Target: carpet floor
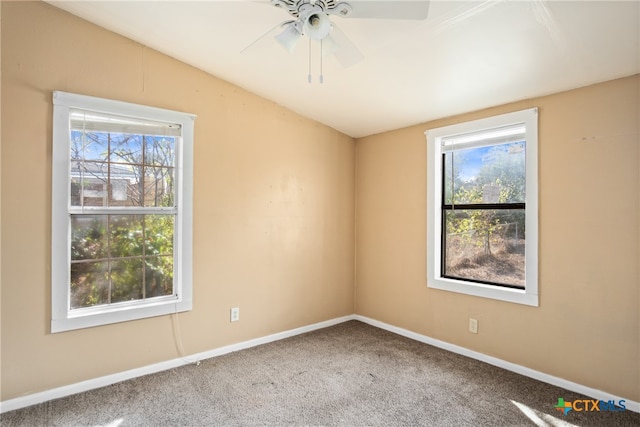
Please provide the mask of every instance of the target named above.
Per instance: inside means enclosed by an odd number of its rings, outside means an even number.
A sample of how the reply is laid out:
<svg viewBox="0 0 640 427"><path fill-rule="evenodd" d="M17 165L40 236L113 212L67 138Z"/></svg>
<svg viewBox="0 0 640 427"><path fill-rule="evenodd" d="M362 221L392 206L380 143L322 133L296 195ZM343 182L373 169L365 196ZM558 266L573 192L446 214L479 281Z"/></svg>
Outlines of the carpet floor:
<svg viewBox="0 0 640 427"><path fill-rule="evenodd" d="M456 354L421 343L357 321L350 321L335 326L203 361L198 365L194 364L126 381L102 388L13 411L0 415L1 426L296 426L301 425L350 426L640 426L640 414L629 411L570 412L566 415L554 408L560 398L571 401L587 397Z"/></svg>

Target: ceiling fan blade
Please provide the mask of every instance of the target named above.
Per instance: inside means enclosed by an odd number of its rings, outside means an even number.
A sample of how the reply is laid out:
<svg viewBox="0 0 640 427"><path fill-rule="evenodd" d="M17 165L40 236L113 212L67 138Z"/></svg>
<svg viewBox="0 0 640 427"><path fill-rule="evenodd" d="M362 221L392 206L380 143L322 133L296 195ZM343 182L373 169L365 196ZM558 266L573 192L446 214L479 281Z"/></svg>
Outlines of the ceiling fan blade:
<svg viewBox="0 0 640 427"><path fill-rule="evenodd" d="M334 51L334 54L336 58L344 68L350 67L361 61L365 57L362 53L341 30L337 27L335 23L331 23L333 28L330 34L322 40L327 42L329 48Z"/></svg>
<svg viewBox="0 0 640 427"><path fill-rule="evenodd" d="M280 23L275 26L252 42L240 51L241 54L248 50L249 49L257 43L272 33L277 29L282 27L282 28L286 27L289 28L288 25L291 24L295 23L295 21L289 20ZM276 35L276 38L283 34L282 33L278 35ZM286 28L285 31L287 31Z"/></svg>
<svg viewBox="0 0 640 427"><path fill-rule="evenodd" d="M334 8L329 9L328 13L345 18L384 19L395 19L422 20L427 18L429 7L429 0L399 1L355 1L343 2L337 3Z"/></svg>

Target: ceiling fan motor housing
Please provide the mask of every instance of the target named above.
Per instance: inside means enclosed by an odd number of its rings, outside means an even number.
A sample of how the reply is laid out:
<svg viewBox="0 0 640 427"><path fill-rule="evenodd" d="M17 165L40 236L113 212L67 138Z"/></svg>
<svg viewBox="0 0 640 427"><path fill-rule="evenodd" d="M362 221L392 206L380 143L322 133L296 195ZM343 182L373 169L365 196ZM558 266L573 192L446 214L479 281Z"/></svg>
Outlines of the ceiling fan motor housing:
<svg viewBox="0 0 640 427"><path fill-rule="evenodd" d="M352 10L351 6L347 3L334 0L271 0L271 3L276 6L287 10L290 15L296 18L302 18L302 12L310 6L317 6L326 14L333 14L344 17L348 16Z"/></svg>

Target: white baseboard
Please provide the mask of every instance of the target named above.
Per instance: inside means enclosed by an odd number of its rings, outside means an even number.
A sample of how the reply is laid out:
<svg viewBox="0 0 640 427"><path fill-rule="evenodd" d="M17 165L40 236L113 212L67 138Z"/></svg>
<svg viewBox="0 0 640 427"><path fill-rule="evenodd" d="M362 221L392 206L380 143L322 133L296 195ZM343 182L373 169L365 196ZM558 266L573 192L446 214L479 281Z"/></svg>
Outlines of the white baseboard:
<svg viewBox="0 0 640 427"><path fill-rule="evenodd" d="M18 409L52 400L95 389L138 377L163 371L198 362L202 360L242 350L324 328L355 319L355 315L350 315L310 325L230 345L208 351L166 361L110 375L100 377L76 383L0 402L0 413Z"/></svg>
<svg viewBox="0 0 640 427"><path fill-rule="evenodd" d="M636 412L640 412L640 403L618 396L557 377L500 359L490 356L459 346L442 341L360 315L355 315L354 318L359 321L420 342L487 363L534 379L603 401L616 400L625 400L625 405L627 409Z"/></svg>
<svg viewBox="0 0 640 427"><path fill-rule="evenodd" d="M198 362L202 360L242 350L324 328L352 320L357 320L402 336L459 354L550 384L600 400L625 400L626 408L635 412L640 412L640 403L617 396L522 366L423 335L360 315L349 315L239 343L188 356L154 364L61 387L8 400L0 403L0 413L18 409L48 401L95 389L142 376Z"/></svg>

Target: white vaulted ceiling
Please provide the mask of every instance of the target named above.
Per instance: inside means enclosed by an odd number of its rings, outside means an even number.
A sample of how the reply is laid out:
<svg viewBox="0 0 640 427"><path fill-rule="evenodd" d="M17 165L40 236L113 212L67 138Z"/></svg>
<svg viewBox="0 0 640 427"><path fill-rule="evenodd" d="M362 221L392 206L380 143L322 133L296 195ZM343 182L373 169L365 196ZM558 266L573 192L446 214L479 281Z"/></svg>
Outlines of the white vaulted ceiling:
<svg viewBox="0 0 640 427"><path fill-rule="evenodd" d="M268 0L205 1L52 1L48 3L196 67L354 137L358 137L519 100L558 92L616 78L640 73L640 1L431 1L427 19L423 21L331 18L361 51L365 59L345 69L331 55L323 59L324 84L319 83L319 55L312 55L312 84L307 81L309 70L309 45L304 39L291 55L268 35L242 53L243 49L281 22L291 18L285 11L271 6Z"/></svg>

